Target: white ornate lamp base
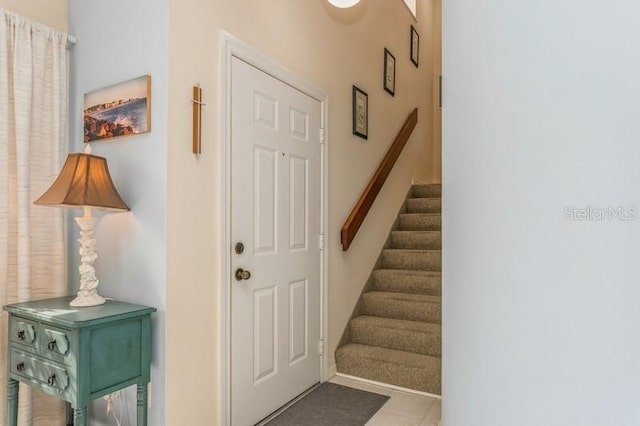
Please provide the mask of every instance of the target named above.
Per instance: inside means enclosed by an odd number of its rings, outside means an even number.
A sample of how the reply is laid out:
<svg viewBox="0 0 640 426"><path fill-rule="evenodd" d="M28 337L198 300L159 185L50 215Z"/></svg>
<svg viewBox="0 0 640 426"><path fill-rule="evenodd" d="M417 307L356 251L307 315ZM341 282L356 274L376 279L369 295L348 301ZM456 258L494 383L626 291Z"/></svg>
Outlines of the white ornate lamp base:
<svg viewBox="0 0 640 426"><path fill-rule="evenodd" d="M99 295L96 290L91 291L87 291L79 290L77 297L70 302L70 306L75 307L86 307L102 305L106 302L106 299Z"/></svg>
<svg viewBox="0 0 640 426"><path fill-rule="evenodd" d="M70 306L75 307L85 307L101 305L105 303L105 299L96 293L99 282L95 274L95 269L93 265L97 257L96 248L96 241L94 233L94 227L97 220L92 217L90 207L84 207L84 217L74 218L80 229L80 247L79 251L81 258L81 263L79 267L80 279L80 287L77 297L70 302Z"/></svg>

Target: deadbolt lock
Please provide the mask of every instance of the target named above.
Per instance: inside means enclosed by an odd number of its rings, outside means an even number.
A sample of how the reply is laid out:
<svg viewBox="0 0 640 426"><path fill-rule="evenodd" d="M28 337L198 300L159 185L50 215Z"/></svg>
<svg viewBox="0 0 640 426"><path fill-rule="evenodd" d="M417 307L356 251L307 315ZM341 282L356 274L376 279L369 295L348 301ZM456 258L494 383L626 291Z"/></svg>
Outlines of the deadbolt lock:
<svg viewBox="0 0 640 426"><path fill-rule="evenodd" d="M243 243L241 242L237 242L235 246L235 253L237 254L241 254L243 253L245 248Z"/></svg>

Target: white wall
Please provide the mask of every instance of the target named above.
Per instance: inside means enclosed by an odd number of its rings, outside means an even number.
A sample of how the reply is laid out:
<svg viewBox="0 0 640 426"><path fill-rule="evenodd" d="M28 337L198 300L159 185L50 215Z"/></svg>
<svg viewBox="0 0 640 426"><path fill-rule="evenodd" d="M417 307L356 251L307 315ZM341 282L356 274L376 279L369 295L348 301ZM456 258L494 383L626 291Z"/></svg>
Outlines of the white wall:
<svg viewBox="0 0 640 426"><path fill-rule="evenodd" d="M443 153L444 191L443 424L453 426L588 426L595 425L635 426L640 424L640 341L638 337L640 286L640 224L638 220L571 221L565 215L565 206L605 208L640 204L640 94L639 2L630 0L603 3L597 0L508 2L496 0L446 0L443 5L445 99Z"/></svg>
<svg viewBox="0 0 640 426"><path fill-rule="evenodd" d="M96 265L101 294L124 301L157 307L159 312L153 315L152 384L152 402L149 425L164 425L165 336L166 246L166 190L168 83L168 0L140 0L133 2L125 0L69 0L69 31L77 37L78 43L71 51L71 91L70 114L71 152L84 150L82 111L83 93L146 74L152 75L152 131L147 134L122 138L107 142L92 143L93 152L107 158L112 178L122 197L132 210L128 213L111 213L103 215L97 226L98 258ZM78 262L75 223L71 223L69 271L76 291L78 284L77 268ZM103 402L93 405L91 425L114 424L113 419L106 421ZM136 402L134 386L126 391L126 400L134 425Z"/></svg>
<svg viewBox="0 0 640 426"><path fill-rule="evenodd" d="M414 19L401 0L365 0L352 9L337 9L324 0L171 0L170 5L170 95L173 100L170 107L168 166L168 283L167 360L168 424L218 425L221 396L219 392L224 370L219 361L221 339L218 320L222 309L220 270L220 155L223 142L220 138L220 30L225 30L303 78L326 90L329 95L329 227L326 238L329 255L329 326L327 352L333 365L333 355L344 328L413 178L429 181L431 177L433 100L432 69L433 0L421 0L418 5L418 28L421 38L420 69L414 68L409 59L409 31ZM405 120L415 106L419 108L419 124L348 253L342 253L339 242L340 228ZM365 141L351 134L351 92L353 83L368 92L370 113L369 139ZM191 88L196 82L202 85L207 106L203 109L202 154L197 157L191 153ZM396 95L393 99L382 88L383 51L386 46L396 57ZM175 374L187 358L198 368ZM183 332L195 323L198 327L198 337Z"/></svg>

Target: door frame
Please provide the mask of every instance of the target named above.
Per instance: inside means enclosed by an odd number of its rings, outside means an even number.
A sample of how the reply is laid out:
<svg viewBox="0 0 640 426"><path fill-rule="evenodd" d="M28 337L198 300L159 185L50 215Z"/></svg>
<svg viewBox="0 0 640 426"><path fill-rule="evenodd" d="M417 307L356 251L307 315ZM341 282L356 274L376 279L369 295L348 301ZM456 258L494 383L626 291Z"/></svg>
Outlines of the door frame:
<svg viewBox="0 0 640 426"><path fill-rule="evenodd" d="M329 369L327 352L328 310L328 265L330 241L328 230L328 137L329 96L326 91L298 76L289 70L268 58L226 31L220 30L220 139L220 167L221 191L219 195L221 244L219 248L220 252L220 282L219 339L220 350L218 371L220 375L220 424L230 424L231 416L231 323L231 246L232 248L230 221L231 209L231 95L232 59L236 57L320 102L321 106L321 119L324 135L321 149L321 233L324 237L323 249L320 253L321 259L320 282L321 289L320 300L320 338L324 344L323 354L321 354L320 377L321 382L327 381Z"/></svg>

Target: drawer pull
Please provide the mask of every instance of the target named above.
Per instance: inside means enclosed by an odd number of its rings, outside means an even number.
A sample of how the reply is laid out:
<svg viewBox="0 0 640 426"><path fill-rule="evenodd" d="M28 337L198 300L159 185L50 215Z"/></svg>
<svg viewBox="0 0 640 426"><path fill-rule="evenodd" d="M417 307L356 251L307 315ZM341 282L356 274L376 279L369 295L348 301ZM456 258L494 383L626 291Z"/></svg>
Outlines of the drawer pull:
<svg viewBox="0 0 640 426"><path fill-rule="evenodd" d="M21 331L18 331L17 335L19 340L25 340L26 336L25 335L25 331L23 330L19 330Z"/></svg>
<svg viewBox="0 0 640 426"><path fill-rule="evenodd" d="M53 374L49 375L47 382L49 386L54 386L56 381L56 376L54 372Z"/></svg>
<svg viewBox="0 0 640 426"><path fill-rule="evenodd" d="M48 344L48 350L53 351L55 350L56 346L56 339L52 339Z"/></svg>
<svg viewBox="0 0 640 426"><path fill-rule="evenodd" d="M22 363L17 364L16 368L18 372L23 372L25 370L25 366L24 362L20 362Z"/></svg>

